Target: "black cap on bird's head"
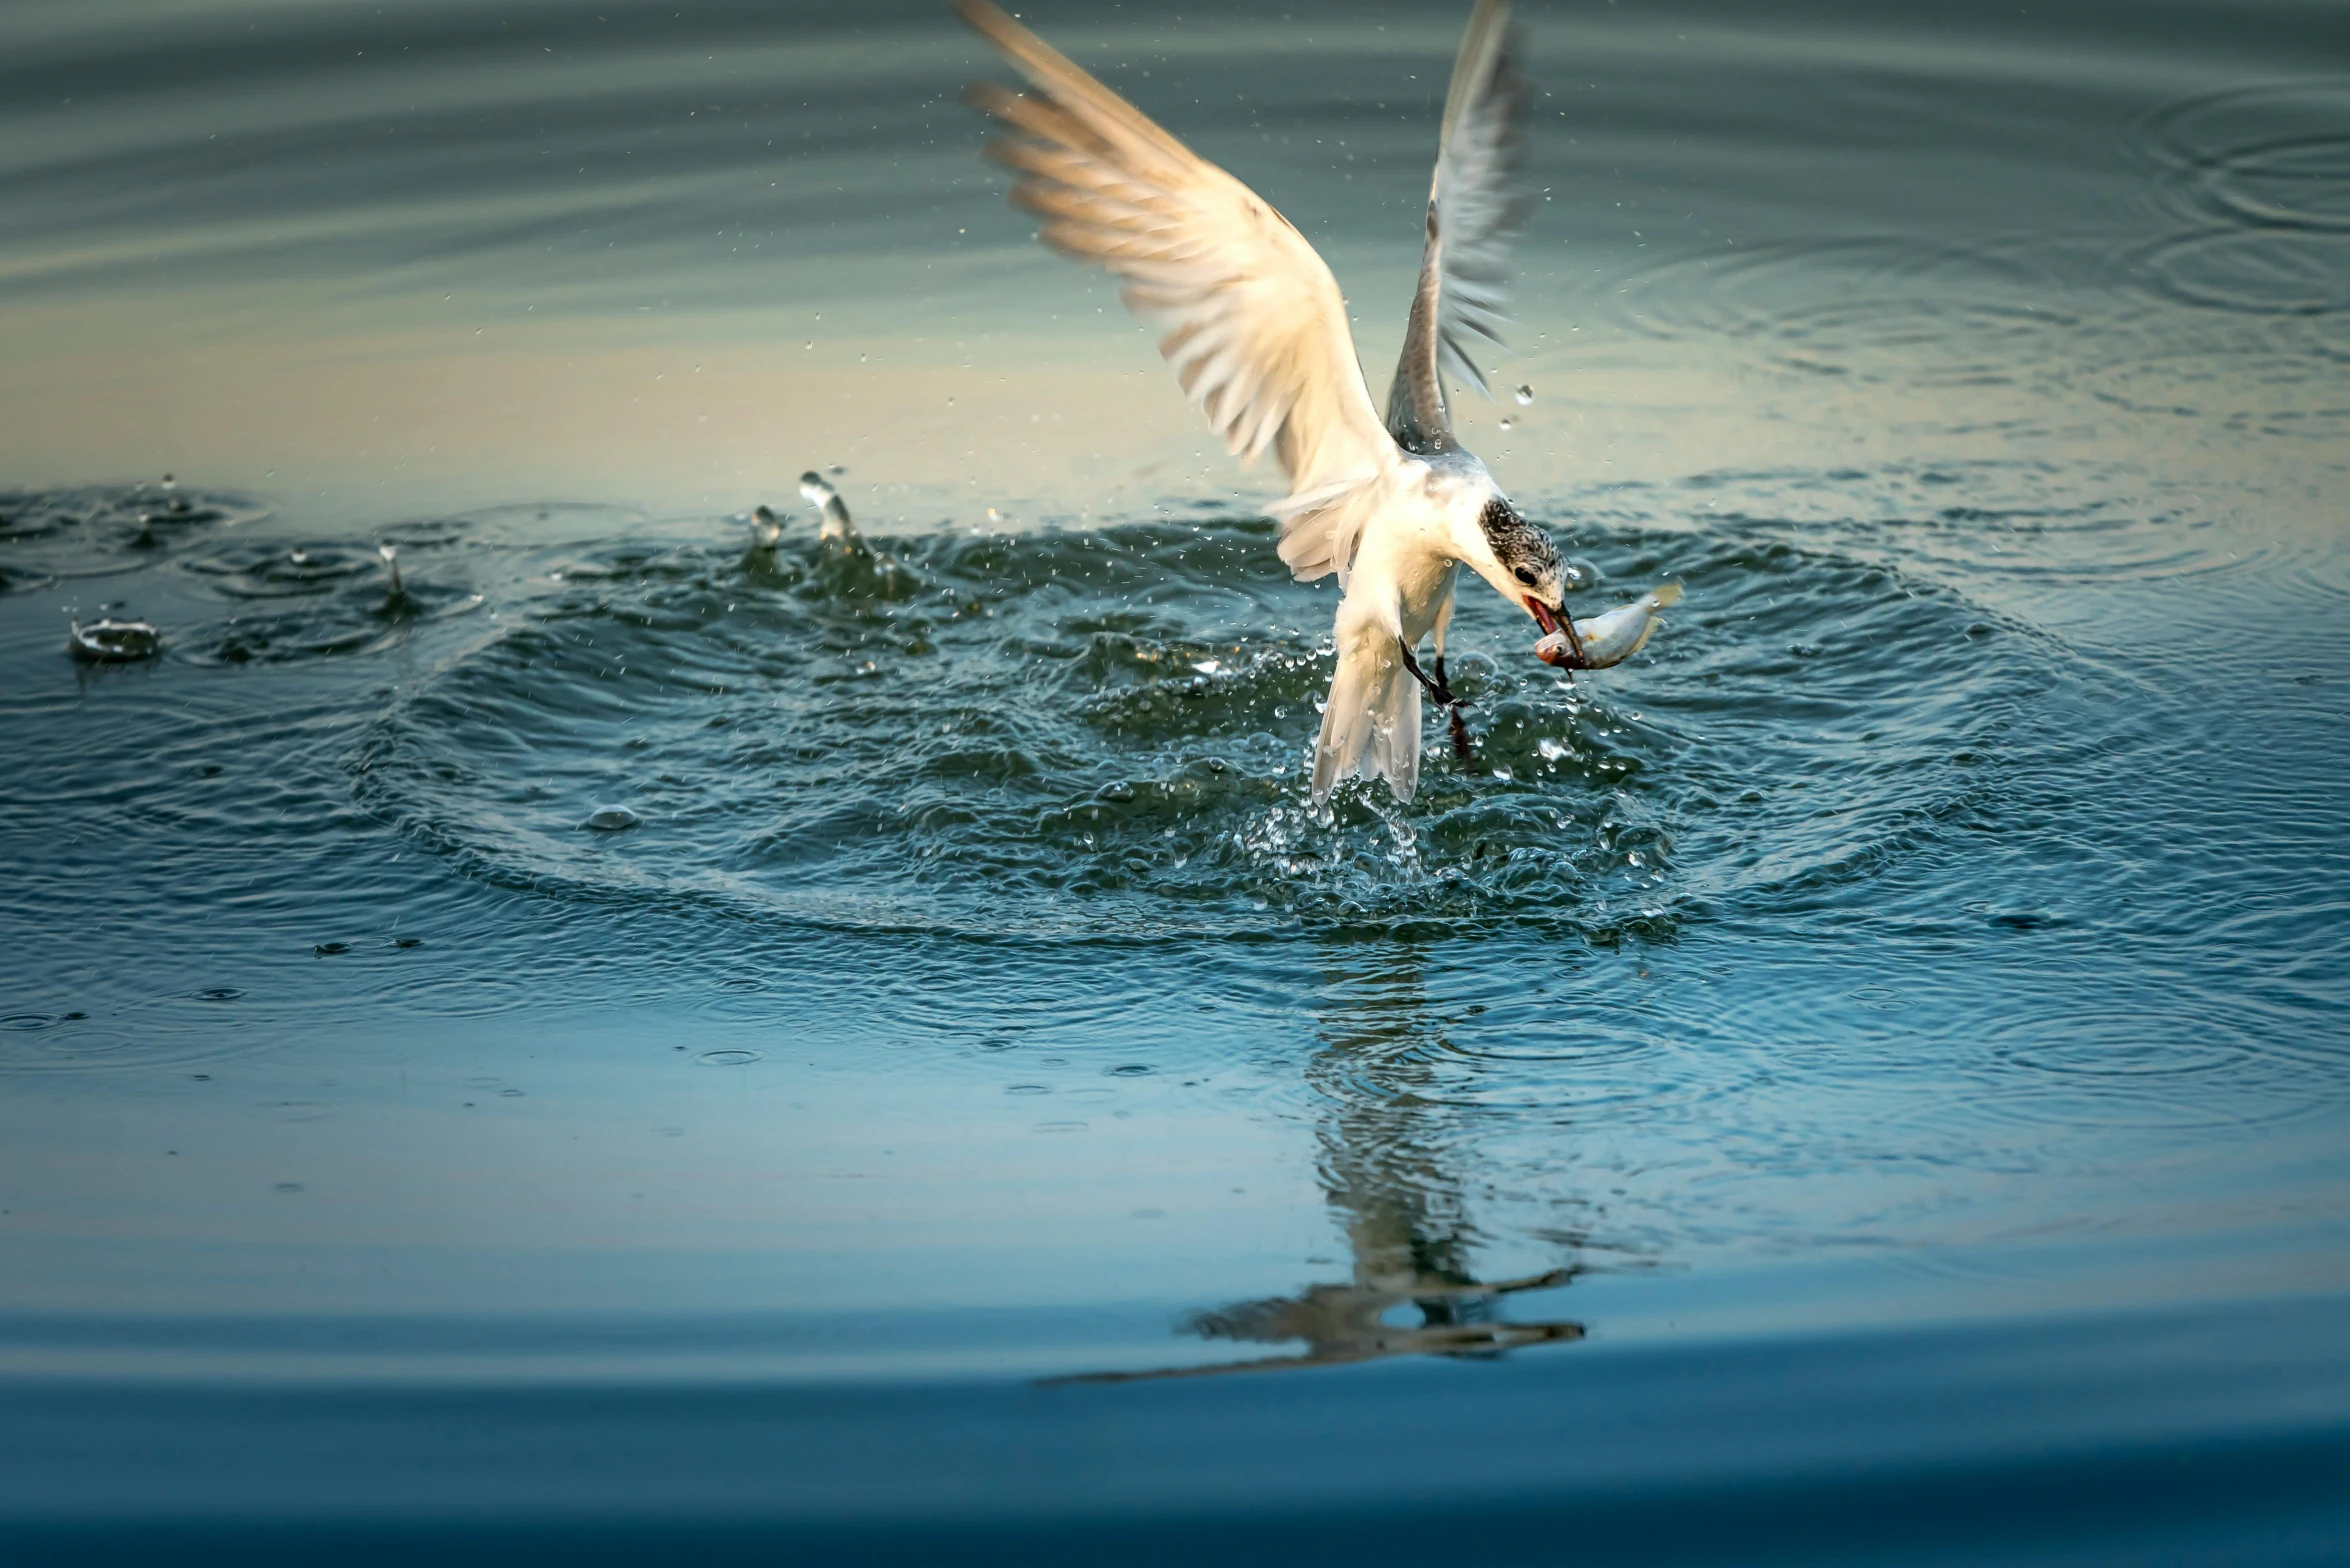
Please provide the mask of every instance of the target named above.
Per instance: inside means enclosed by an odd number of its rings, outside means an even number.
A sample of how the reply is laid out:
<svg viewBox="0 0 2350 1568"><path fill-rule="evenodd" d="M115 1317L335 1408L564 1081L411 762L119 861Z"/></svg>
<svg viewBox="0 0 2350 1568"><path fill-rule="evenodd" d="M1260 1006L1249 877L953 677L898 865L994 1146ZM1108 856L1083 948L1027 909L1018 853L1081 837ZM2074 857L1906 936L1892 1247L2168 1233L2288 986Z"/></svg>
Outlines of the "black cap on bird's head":
<svg viewBox="0 0 2350 1568"><path fill-rule="evenodd" d="M1506 498L1497 495L1488 501L1479 517L1480 532L1492 558L1490 568L1482 561L1472 563L1504 596L1524 607L1546 634L1557 630L1564 617L1564 597L1568 584L1578 575L1566 564L1545 532L1525 518Z"/></svg>

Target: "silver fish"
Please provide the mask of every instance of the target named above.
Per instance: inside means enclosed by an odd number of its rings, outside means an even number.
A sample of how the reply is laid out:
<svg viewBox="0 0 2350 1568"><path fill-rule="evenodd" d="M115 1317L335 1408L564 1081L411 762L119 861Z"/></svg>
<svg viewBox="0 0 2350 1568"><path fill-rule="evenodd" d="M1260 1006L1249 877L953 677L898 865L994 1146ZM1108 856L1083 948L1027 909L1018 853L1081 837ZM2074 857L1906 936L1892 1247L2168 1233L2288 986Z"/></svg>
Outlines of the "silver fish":
<svg viewBox="0 0 2350 1568"><path fill-rule="evenodd" d="M1679 583L1666 583L1636 600L1591 619L1572 621L1572 639L1565 628L1552 630L1535 644L1534 653L1544 662L1567 669L1603 669L1617 665L1638 652L1655 629L1659 612L1679 602L1683 592Z"/></svg>

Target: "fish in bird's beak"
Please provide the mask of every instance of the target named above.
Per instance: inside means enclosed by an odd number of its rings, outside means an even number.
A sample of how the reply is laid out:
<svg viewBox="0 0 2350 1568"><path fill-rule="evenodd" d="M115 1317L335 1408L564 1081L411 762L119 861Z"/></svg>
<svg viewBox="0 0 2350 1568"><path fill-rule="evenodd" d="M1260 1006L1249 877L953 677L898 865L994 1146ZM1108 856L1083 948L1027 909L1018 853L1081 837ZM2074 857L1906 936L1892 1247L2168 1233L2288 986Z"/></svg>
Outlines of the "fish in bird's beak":
<svg viewBox="0 0 2350 1568"><path fill-rule="evenodd" d="M1567 669L1604 669L1620 663L1640 650L1654 630L1659 613L1679 601L1682 592L1679 583L1666 583L1635 601L1586 621L1572 621L1560 615L1548 614L1532 600L1526 601L1546 633L1535 646L1536 656L1548 664Z"/></svg>
<svg viewBox="0 0 2350 1568"><path fill-rule="evenodd" d="M1524 602L1544 634L1535 647L1537 656L1556 666L1572 669L1593 667L1586 662L1582 643L1573 622L1564 612L1563 604L1555 611L1536 598L1528 597Z"/></svg>

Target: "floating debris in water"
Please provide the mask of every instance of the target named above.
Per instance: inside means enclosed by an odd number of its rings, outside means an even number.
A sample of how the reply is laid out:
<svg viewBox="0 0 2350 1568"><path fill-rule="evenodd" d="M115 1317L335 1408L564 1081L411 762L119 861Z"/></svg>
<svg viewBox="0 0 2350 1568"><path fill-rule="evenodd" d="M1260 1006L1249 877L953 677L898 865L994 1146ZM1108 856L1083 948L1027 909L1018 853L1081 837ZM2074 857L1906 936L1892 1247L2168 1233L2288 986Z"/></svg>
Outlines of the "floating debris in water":
<svg viewBox="0 0 2350 1568"><path fill-rule="evenodd" d="M1516 403L1520 406L1529 406L1534 400L1534 393L1530 385L1521 384L1514 393Z"/></svg>
<svg viewBox="0 0 2350 1568"><path fill-rule="evenodd" d="M1570 627L1551 628L1535 645L1534 652L1543 662L1566 669L1604 669L1620 663L1640 650L1653 632L1657 614L1680 600L1682 591L1678 583L1667 583L1637 600L1592 619L1573 621Z"/></svg>
<svg viewBox="0 0 2350 1568"><path fill-rule="evenodd" d="M642 818L630 808L618 806L598 808L588 816L582 824L585 829L598 832L620 832L636 828L642 824Z"/></svg>
<svg viewBox="0 0 2350 1568"><path fill-rule="evenodd" d="M153 624L140 620L118 620L108 616L86 626L75 619L70 624L68 649L76 657L88 662L107 663L135 662L155 656L160 650L160 632Z"/></svg>

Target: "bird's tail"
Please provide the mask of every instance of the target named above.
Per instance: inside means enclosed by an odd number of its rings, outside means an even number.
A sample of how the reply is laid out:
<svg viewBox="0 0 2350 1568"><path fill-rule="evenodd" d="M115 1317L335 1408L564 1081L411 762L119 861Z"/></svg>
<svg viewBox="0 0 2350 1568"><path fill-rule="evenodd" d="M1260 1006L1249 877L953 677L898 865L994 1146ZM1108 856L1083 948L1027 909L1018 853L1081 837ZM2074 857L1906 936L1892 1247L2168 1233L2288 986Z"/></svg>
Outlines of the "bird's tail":
<svg viewBox="0 0 2350 1568"><path fill-rule="evenodd" d="M1420 758L1421 705L1419 684L1404 669L1394 637L1375 634L1342 639L1336 672L1327 699L1314 765L1313 792L1317 801L1324 799L1341 780L1358 773L1368 779L1385 778L1398 801L1409 801L1416 789Z"/></svg>

